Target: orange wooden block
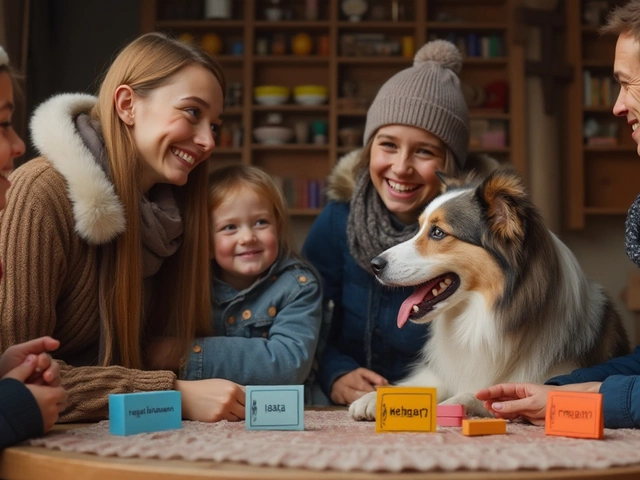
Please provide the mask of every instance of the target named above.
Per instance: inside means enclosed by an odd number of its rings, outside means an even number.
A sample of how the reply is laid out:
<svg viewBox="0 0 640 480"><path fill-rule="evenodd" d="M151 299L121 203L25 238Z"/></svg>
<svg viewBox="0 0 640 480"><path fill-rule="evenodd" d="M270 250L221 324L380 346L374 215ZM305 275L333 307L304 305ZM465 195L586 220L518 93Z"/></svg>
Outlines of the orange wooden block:
<svg viewBox="0 0 640 480"><path fill-rule="evenodd" d="M463 419L462 424L462 434L468 436L488 435L501 434L506 434L506 419Z"/></svg>
<svg viewBox="0 0 640 480"><path fill-rule="evenodd" d="M598 393L551 391L548 395L545 426L545 434L581 438L603 439L604 434L602 394Z"/></svg>

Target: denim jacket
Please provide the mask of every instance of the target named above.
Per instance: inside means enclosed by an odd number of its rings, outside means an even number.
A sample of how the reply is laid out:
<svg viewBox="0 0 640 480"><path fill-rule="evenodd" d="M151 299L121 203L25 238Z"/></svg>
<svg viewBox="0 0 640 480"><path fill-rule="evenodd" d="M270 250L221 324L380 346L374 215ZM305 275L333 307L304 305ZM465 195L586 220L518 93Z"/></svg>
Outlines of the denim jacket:
<svg viewBox="0 0 640 480"><path fill-rule="evenodd" d="M317 380L325 394L329 396L334 382L343 375L360 367L371 369L393 383L405 378L413 364L417 360L429 334L429 326L408 322L401 330L397 326L397 315L403 301L413 292L413 288L388 288L380 284L371 273L359 266L349 252L347 237L347 220L350 208L348 203L330 201L314 222L303 247L303 254L319 272L322 278L325 302L333 301L334 307L326 348L319 355L319 366Z"/></svg>
<svg viewBox="0 0 640 480"><path fill-rule="evenodd" d="M322 294L320 285L313 271L299 260L291 258L280 258L261 279L245 290L238 291L216 278L212 285L213 312L212 317L214 331L217 336L198 338L194 341L182 377L188 380L221 378L245 385L270 385L302 384L309 374L317 345L322 313Z"/></svg>
<svg viewBox="0 0 640 480"><path fill-rule="evenodd" d="M546 385L564 385L576 383L595 382L602 382L599 392L603 395L603 405L604 427L609 428L640 428L640 346L637 346L633 353L625 356L613 358L605 363L575 370L569 374L557 376L547 380Z"/></svg>

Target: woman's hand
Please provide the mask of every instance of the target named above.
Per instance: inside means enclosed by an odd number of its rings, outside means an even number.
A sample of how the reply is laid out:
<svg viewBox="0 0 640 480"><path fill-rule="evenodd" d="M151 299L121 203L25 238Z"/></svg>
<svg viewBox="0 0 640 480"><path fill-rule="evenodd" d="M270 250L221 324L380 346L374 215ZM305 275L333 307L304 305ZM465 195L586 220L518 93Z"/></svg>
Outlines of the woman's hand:
<svg viewBox="0 0 640 480"><path fill-rule="evenodd" d="M572 384L561 386L556 386L527 383L515 383L499 384L476 392L476 398L483 401L485 409L492 413L498 418L513 419L520 417L524 418L535 425L544 425L548 392L556 390L591 392L598 392L601 384L600 382L590 382L586 383Z"/></svg>
<svg viewBox="0 0 640 480"><path fill-rule="evenodd" d="M0 378L5 376L7 373L25 362L29 355L37 355L37 362L33 372L24 383L44 384L55 386L60 385L60 369L58 363L47 353L56 350L59 346L60 342L48 336L45 336L9 347L0 358Z"/></svg>
<svg viewBox="0 0 640 480"><path fill-rule="evenodd" d="M352 403L367 393L374 391L377 386L385 386L390 383L382 376L371 370L361 367L350 372L337 379L332 385L331 394L331 399L334 403L342 405L347 405Z"/></svg>
<svg viewBox="0 0 640 480"><path fill-rule="evenodd" d="M182 393L182 416L186 419L207 422L216 422L221 420L238 421L245 418L245 391L244 387L228 380L218 379L206 379L208 380L187 381L175 380L175 389Z"/></svg>

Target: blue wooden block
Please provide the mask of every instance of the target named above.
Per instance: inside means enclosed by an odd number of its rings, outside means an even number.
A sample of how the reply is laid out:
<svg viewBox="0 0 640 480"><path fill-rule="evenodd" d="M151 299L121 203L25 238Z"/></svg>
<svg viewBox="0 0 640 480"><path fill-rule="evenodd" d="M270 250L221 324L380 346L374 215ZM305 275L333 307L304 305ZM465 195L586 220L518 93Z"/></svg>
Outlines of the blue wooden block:
<svg viewBox="0 0 640 480"><path fill-rule="evenodd" d="M114 435L130 435L139 433L178 429L182 428L181 409L181 392L170 390L168 391L142 392L127 394L109 394L109 413L110 433Z"/></svg>
<svg viewBox="0 0 640 480"><path fill-rule="evenodd" d="M304 430L304 394L302 385L289 385L285 386L246 386L246 430Z"/></svg>

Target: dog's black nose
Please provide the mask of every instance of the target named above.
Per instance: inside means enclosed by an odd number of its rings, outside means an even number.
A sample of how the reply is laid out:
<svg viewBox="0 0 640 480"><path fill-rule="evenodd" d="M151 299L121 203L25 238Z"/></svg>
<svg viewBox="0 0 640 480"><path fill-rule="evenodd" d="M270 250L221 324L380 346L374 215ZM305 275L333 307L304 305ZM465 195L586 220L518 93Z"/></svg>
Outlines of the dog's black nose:
<svg viewBox="0 0 640 480"><path fill-rule="evenodd" d="M374 274L378 275L386 266L387 265L387 261L381 256L376 256L371 262L371 268Z"/></svg>

